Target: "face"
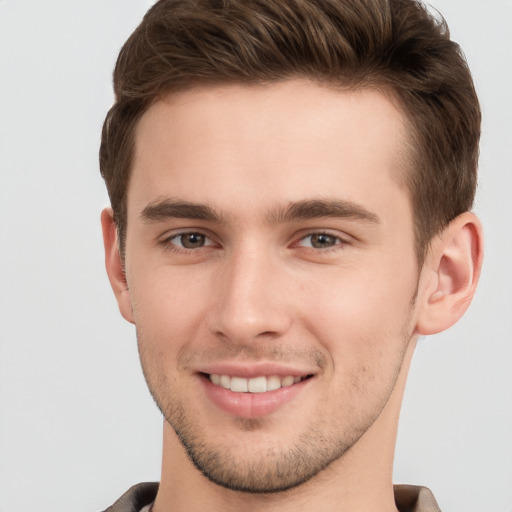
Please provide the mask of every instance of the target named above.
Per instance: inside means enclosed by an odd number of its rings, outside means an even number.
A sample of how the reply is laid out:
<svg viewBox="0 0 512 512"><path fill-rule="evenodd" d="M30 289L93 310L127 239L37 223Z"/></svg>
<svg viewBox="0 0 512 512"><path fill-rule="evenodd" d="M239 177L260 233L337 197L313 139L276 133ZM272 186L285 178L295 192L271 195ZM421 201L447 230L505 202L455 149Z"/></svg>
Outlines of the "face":
<svg viewBox="0 0 512 512"><path fill-rule="evenodd" d="M408 194L396 178L404 165L405 134L403 116L386 96L371 90L337 92L303 80L256 87L228 86L181 92L151 106L137 126L134 166L128 192L125 267L128 291L119 299L124 316L136 324L142 365L151 393L196 466L211 480L230 488L255 492L280 491L306 481L331 464L338 463L379 417L393 391L414 328L415 300L419 273L415 257L412 212Z"/></svg>

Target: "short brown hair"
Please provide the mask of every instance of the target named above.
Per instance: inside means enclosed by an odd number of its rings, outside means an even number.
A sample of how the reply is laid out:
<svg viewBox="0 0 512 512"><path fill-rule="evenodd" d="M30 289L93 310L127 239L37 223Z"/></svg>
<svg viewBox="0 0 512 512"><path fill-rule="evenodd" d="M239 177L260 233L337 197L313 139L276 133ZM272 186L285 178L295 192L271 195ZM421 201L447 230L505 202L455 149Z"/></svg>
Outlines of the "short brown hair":
<svg viewBox="0 0 512 512"><path fill-rule="evenodd" d="M106 183L120 239L120 250L123 255L126 229L126 198L134 149L134 131L138 121L150 105L167 94L200 85L237 84L262 84L300 77L342 87L376 87L391 91L406 115L410 126L411 170L404 175L404 182L410 193L414 215L417 259L422 263L430 240L456 216L472 207L475 193L481 114L470 72L458 45L449 39L449 31L444 19L432 16L420 2L413 0L160 0L148 12L121 50L114 71L115 101L104 122L100 152L100 169Z"/></svg>

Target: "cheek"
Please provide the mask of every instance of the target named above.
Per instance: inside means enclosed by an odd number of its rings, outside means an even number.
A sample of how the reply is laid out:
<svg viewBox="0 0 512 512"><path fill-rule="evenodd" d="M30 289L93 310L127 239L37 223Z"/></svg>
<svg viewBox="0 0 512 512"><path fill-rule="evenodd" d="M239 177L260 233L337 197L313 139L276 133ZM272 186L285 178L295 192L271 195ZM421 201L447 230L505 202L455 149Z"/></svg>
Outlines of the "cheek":
<svg viewBox="0 0 512 512"><path fill-rule="evenodd" d="M308 306L308 329L316 332L316 337L325 343L334 360L342 361L343 366L357 368L363 373L367 365L396 358L397 351L401 351L411 332L412 303L416 292L417 278L414 265L406 265L402 268L389 266L385 269L379 266L374 270L357 271L353 269L341 269L332 276L328 287L321 288L303 287L313 291L307 300Z"/></svg>
<svg viewBox="0 0 512 512"><path fill-rule="evenodd" d="M130 281L130 292L136 325L140 333L144 335L145 341L150 340L152 344L168 344L171 338L174 345L186 332L188 336L196 329L204 315L206 297L204 280L197 273L182 270L167 266L149 270L133 277Z"/></svg>

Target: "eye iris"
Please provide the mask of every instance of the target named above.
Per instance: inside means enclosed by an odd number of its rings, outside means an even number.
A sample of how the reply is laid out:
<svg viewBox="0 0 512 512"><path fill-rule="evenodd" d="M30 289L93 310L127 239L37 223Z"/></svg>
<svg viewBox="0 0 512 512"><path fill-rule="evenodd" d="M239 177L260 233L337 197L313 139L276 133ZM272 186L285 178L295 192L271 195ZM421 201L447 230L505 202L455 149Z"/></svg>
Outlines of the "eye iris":
<svg viewBox="0 0 512 512"><path fill-rule="evenodd" d="M330 235L324 234L315 234L311 236L311 243L312 247L317 248L326 248L333 247L336 243L336 238Z"/></svg>
<svg viewBox="0 0 512 512"><path fill-rule="evenodd" d="M196 248L203 247L205 243L205 236L199 233L187 233L180 236L180 241L183 247L188 249L192 249Z"/></svg>

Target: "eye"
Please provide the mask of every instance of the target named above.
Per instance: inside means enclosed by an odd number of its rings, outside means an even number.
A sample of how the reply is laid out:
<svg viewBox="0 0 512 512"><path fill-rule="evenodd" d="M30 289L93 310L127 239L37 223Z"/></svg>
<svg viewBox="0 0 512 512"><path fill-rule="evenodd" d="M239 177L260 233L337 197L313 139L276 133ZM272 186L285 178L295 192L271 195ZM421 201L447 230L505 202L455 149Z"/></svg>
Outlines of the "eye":
<svg viewBox="0 0 512 512"><path fill-rule="evenodd" d="M165 242L173 245L178 248L182 249L186 249L190 250L197 249L207 246L213 245L213 241L205 235L201 233L197 232L187 232L183 233L180 233L167 238Z"/></svg>
<svg viewBox="0 0 512 512"><path fill-rule="evenodd" d="M298 244L299 246L317 249L329 249L343 244L344 242L341 238L327 233L312 233L301 239Z"/></svg>

